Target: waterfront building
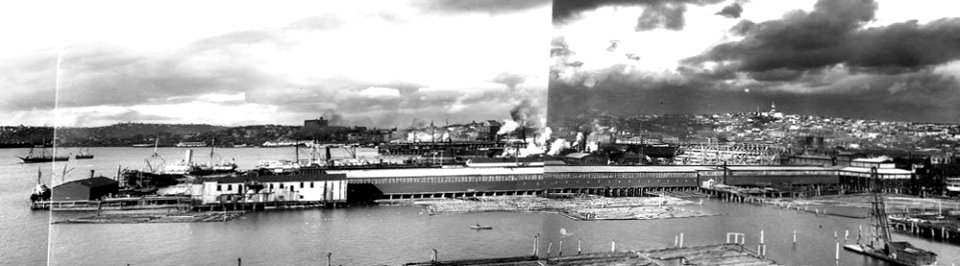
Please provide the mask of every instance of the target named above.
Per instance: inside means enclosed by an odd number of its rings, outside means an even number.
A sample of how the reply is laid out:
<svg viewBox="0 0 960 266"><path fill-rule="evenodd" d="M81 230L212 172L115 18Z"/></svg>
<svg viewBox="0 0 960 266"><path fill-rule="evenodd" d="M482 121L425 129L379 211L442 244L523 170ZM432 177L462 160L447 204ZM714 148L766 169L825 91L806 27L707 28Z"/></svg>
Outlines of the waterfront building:
<svg viewBox="0 0 960 266"><path fill-rule="evenodd" d="M290 174L266 175L252 175L222 178L202 178L192 185L191 194L194 200L204 205L227 203L311 203L322 204L347 202L347 181L345 175L326 173L319 169L303 170Z"/></svg>
<svg viewBox="0 0 960 266"><path fill-rule="evenodd" d="M79 201L96 200L112 194L117 194L119 187L117 181L112 179L101 176L67 182L52 188L51 201Z"/></svg>
<svg viewBox="0 0 960 266"><path fill-rule="evenodd" d="M885 192L906 193L914 184L915 177L913 172L905 169L898 169L892 159L888 157L883 156L872 158L860 158L852 160L849 167L841 168L839 172L841 184L854 191L869 191L879 185L881 190Z"/></svg>
<svg viewBox="0 0 960 266"><path fill-rule="evenodd" d="M838 169L813 166L615 166L604 165L594 166L552 165L548 167L492 167L474 168L470 167L446 168L384 169L342 170L329 172L333 174L345 174L349 184L348 192L351 201L358 200L415 198L465 197L500 195L524 195L546 193L583 193L616 196L641 195L647 191L668 190L688 190L695 189L705 182L741 186L772 186L782 188L813 186L836 186L838 182Z"/></svg>

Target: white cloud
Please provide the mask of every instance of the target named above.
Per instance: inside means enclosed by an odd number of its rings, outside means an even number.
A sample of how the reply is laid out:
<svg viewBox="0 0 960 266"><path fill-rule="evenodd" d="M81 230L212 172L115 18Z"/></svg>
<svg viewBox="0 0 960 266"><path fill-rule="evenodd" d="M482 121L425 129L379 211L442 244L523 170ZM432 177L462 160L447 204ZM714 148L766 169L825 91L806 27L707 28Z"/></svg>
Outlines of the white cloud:
<svg viewBox="0 0 960 266"><path fill-rule="evenodd" d="M369 87L358 92L358 95L369 98L378 98L382 99L397 98L401 97L399 90L393 88L375 87Z"/></svg>
<svg viewBox="0 0 960 266"><path fill-rule="evenodd" d="M25 2L0 10L0 31L6 34L4 42L0 42L0 69L30 69L10 58L35 58L41 53L52 59L52 47L63 46L67 56L90 51L89 58L104 60L64 61L64 87L78 95L91 95L87 91L127 92L134 90L149 90L156 93L132 93L149 97L123 97L123 102L96 101L79 96L59 111L64 125L80 122L98 124L90 117L101 117L103 121L134 111L143 116L160 115L171 117L171 122L207 122L226 124L249 120L253 123L295 122L298 115L348 108L336 99L370 98L383 101L402 98L404 88L390 86L396 83L445 90L458 102L453 111L478 110L469 98L507 86L489 81L503 72L525 77L529 82L520 84L519 88L546 87L545 76L549 65L550 5L499 14L426 12L411 4L420 0L396 1L292 1L281 4L249 1L171 1L149 4L112 0ZM46 97L51 85L22 77L39 76L37 70L0 83L14 91L0 96L0 102L16 101L5 97ZM50 123L50 106L34 106L38 110L9 109L20 117L14 121L0 119L0 123ZM371 106L370 114L391 115L389 103ZM503 114L498 119L507 116L510 108L497 105L482 115ZM530 85L529 80L540 80L542 84ZM130 65L109 65L122 61ZM113 85L104 90L104 82ZM225 118L235 112L236 118Z"/></svg>

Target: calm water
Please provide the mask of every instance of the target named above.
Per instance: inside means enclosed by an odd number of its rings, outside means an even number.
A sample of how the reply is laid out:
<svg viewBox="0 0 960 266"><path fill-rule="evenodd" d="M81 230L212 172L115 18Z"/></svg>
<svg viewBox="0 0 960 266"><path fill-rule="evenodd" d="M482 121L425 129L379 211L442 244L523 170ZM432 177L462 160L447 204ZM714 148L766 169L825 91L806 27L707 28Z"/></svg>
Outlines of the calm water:
<svg viewBox="0 0 960 266"><path fill-rule="evenodd" d="M225 223L163 224L50 225L50 265L232 265L241 256L245 265L317 265L325 262L327 252L332 252L335 265L399 264L405 262L430 260L431 249L439 249L440 259L451 259L526 255L532 252L534 234L542 234L540 253L545 253L549 242L554 242L554 255L562 238L567 255L575 251L577 240L581 241L585 251L608 251L612 240L616 239L619 250L672 246L675 234L685 233L685 245L715 244L723 242L727 231L747 233L747 246L756 249L760 230L764 230L770 258L789 265L834 265L834 231L851 230L850 242L855 241L858 224L867 226L868 220L833 217L823 217L775 208L706 201L701 208L727 214L713 217L648 221L577 222L554 214L534 213L489 213L429 216L421 215L418 207L366 207L343 209L259 212L247 215L237 220ZM33 265L46 263L47 212L29 212L27 196L35 183L36 165L19 165L12 156L26 152L22 150L0 150L0 167L4 176L0 179L3 239L0 243L0 265ZM92 149L98 158L77 164L73 161L67 166L77 168L66 175L68 180L86 177L91 169L114 174L118 164L137 168L153 149L117 148ZM217 150L223 157L236 156L242 168L250 167L261 159L290 159L293 153L293 148L244 148ZM895 239L907 239L916 245L939 253L941 265L960 264L960 247L894 234ZM841 265L887 265L881 262L841 250ZM180 159L184 149L160 149L161 155L171 161ZM494 230L474 232L468 226L477 223L494 226ZM55 213L55 221L86 213ZM793 229L799 231L797 246L790 243ZM561 229L569 235L560 235Z"/></svg>

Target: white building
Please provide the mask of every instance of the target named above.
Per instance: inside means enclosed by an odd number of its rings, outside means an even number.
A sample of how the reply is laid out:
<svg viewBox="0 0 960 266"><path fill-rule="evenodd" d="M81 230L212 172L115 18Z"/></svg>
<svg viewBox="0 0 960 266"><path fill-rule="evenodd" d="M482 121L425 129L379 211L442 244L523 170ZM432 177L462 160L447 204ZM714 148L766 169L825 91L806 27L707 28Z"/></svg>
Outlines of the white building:
<svg viewBox="0 0 960 266"><path fill-rule="evenodd" d="M292 174L270 175L256 175L222 178L209 178L200 180L194 184L191 193L194 199L199 200L204 204L236 203L245 202L263 203L272 202L336 203L347 202L347 183L346 176L342 174L328 174L318 170L314 171L310 170Z"/></svg>

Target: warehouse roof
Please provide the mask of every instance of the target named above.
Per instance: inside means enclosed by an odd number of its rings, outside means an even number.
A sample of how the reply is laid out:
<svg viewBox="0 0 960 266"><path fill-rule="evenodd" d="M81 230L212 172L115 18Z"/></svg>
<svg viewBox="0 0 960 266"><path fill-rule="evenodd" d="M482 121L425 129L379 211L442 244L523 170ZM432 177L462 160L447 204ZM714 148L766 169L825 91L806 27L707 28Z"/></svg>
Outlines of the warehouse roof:
<svg viewBox="0 0 960 266"><path fill-rule="evenodd" d="M541 174L545 171L543 167L515 167L511 168L507 167L493 167L489 168L424 168L402 169L376 169L346 170L330 171L329 174L346 174L347 179L356 178L376 178L399 177L421 177L444 176L490 175L529 174Z"/></svg>
<svg viewBox="0 0 960 266"><path fill-rule="evenodd" d="M877 168L877 174L885 174L889 175L894 174L911 174L912 172L908 170L893 168ZM870 173L871 168L859 167L846 167L839 170L844 172L865 173Z"/></svg>
<svg viewBox="0 0 960 266"><path fill-rule="evenodd" d="M78 184L82 186L91 187L98 187L107 186L111 185L116 186L118 182L116 180L101 176L100 177L96 177L78 180L70 181L57 186L61 186L69 184Z"/></svg>
<svg viewBox="0 0 960 266"><path fill-rule="evenodd" d="M546 168L545 172L576 172L580 173L585 172L691 172L707 170L714 170L714 167L706 166L551 166Z"/></svg>
<svg viewBox="0 0 960 266"><path fill-rule="evenodd" d="M806 171L829 170L837 170L837 168L816 166L791 166L786 166L728 166L727 168L734 171L773 171L777 170L782 171Z"/></svg>

